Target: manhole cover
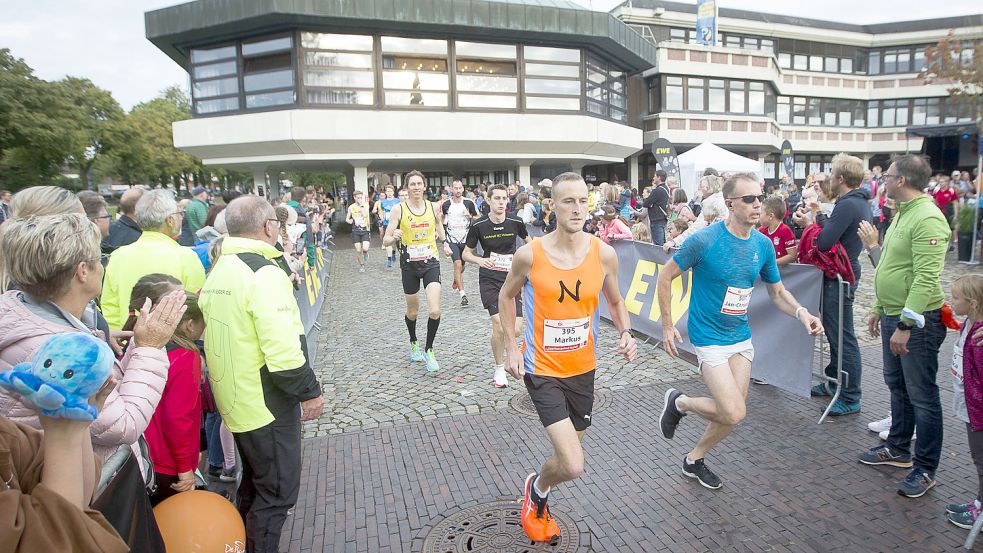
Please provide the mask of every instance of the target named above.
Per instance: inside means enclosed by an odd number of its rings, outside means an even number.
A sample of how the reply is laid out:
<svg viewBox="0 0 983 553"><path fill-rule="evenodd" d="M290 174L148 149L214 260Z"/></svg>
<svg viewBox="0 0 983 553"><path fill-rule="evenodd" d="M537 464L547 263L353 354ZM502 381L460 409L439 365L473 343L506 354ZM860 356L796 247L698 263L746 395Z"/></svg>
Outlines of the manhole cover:
<svg viewBox="0 0 983 553"><path fill-rule="evenodd" d="M580 552L581 545L589 545L589 537L581 534L577 526L562 516L555 518L562 536L554 542L532 542L525 536L520 523L520 501L497 501L478 505L459 511L436 523L424 538L422 553L450 553L473 552L514 553L539 552Z"/></svg>
<svg viewBox="0 0 983 553"><path fill-rule="evenodd" d="M510 407L521 414L534 417L538 417L535 407L528 393L523 391L511 398L509 402ZM593 409L593 413L599 412L606 408L610 401L608 393L601 389L595 389L595 393Z"/></svg>

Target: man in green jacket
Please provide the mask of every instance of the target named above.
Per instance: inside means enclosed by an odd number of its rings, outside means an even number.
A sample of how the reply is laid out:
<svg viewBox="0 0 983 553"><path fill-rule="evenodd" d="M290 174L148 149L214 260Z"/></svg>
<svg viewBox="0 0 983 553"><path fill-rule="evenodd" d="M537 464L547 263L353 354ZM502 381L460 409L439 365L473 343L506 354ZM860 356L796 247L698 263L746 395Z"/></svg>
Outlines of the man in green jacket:
<svg viewBox="0 0 983 553"><path fill-rule="evenodd" d="M917 155L897 156L883 176L888 196L897 202L898 210L885 236L874 279L875 299L872 312L868 319L868 328L872 336L881 335L884 377L891 394L891 428L886 442L860 454L857 460L868 465L885 465L913 469L899 485L898 493L906 497L920 497L937 484L934 476L940 460L943 432L942 408L937 384L938 356L946 331L941 321L941 308L945 299L940 279L951 232L945 218L929 196L923 193L931 174L931 167L924 157ZM918 429L913 458L910 451L913 432Z"/></svg>
<svg viewBox="0 0 983 553"><path fill-rule="evenodd" d="M262 197L248 195L233 200L225 211L229 236L223 242L221 256L216 262L201 292L199 303L208 325L205 337L205 349L210 383L222 419L234 436L238 450L244 461L242 478L237 493L238 507L246 526L247 552L276 553L288 510L297 502L301 470L301 421L319 419L323 408L321 388L309 362L305 332L282 251L275 247L281 231L274 210Z"/></svg>
<svg viewBox="0 0 983 553"><path fill-rule="evenodd" d="M205 226L206 221L209 208L207 201L208 197L208 191L203 187L199 186L192 189L192 193L193 199L186 209L185 216L187 219L192 236L196 236L197 231Z"/></svg>

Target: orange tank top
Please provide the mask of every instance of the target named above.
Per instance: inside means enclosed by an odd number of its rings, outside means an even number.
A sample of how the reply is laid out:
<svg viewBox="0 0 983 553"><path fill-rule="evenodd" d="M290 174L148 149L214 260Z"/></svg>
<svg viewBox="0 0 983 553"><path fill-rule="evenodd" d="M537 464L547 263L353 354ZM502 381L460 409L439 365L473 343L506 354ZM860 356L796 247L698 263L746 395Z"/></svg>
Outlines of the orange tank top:
<svg viewBox="0 0 983 553"><path fill-rule="evenodd" d="M600 240L592 235L590 245L586 256L578 267L571 269L559 269L552 264L542 245L542 240L532 241L533 262L523 290L523 308L526 324L523 350L525 374L565 378L586 373L596 368L595 345L599 320L597 307L604 277L600 256Z"/></svg>

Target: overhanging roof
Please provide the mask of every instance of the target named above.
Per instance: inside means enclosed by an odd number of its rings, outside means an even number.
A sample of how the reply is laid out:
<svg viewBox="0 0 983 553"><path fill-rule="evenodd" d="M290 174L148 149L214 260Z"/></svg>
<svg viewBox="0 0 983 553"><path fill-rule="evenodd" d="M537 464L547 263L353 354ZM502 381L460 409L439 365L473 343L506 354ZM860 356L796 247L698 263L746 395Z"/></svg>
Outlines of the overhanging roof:
<svg viewBox="0 0 983 553"><path fill-rule="evenodd" d="M657 47L609 13L591 11L567 0L206 0L192 2L145 13L146 37L182 67L188 68L188 52L191 47L252 35L296 28L315 31L392 33L401 36L511 41L559 46L590 46L630 71L641 71L656 65Z"/></svg>
<svg viewBox="0 0 983 553"><path fill-rule="evenodd" d="M906 128L906 134L910 136L931 137L958 136L965 134L973 135L979 132L978 128L975 122L969 122L965 123L910 126Z"/></svg>
<svg viewBox="0 0 983 553"><path fill-rule="evenodd" d="M769 23L784 24L806 27L871 34L880 34L940 30L983 25L983 14L936 18L869 24L856 24L837 21L822 20L786 15L765 13L739 9L720 7L718 11L720 17L724 17ZM697 4L657 0L631 0L632 7L649 9L662 8L675 12L696 14ZM625 0L610 11L614 12L628 5L629 0Z"/></svg>

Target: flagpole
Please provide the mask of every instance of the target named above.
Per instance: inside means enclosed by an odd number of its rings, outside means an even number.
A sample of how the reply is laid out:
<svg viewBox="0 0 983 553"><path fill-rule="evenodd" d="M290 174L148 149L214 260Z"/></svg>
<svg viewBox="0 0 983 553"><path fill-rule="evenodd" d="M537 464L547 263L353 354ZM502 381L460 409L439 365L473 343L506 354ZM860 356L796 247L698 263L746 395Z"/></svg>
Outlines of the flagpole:
<svg viewBox="0 0 983 553"><path fill-rule="evenodd" d="M979 219L979 214L981 195L981 184L983 184L983 134L979 134L977 139L980 141L976 183L976 205L975 207L976 213L973 214L973 234L971 260L966 264L973 265L979 265L977 243L979 226L977 222Z"/></svg>

